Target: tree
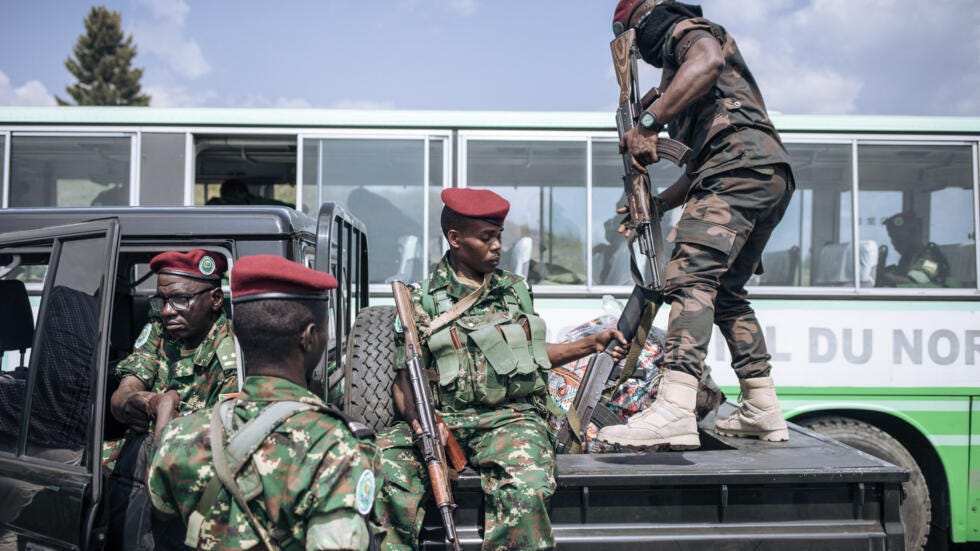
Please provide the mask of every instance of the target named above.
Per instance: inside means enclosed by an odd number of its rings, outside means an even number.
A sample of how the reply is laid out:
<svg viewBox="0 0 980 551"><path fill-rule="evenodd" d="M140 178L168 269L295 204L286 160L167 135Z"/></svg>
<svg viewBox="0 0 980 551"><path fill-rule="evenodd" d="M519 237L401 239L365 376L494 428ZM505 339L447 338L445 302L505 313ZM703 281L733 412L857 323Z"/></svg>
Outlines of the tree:
<svg viewBox="0 0 980 551"><path fill-rule="evenodd" d="M130 67L137 50L131 35L126 37L122 31L120 14L103 6L92 7L84 22L85 31L78 39L73 49L74 58L69 57L64 65L79 82L65 89L78 105L149 105L150 97L141 93L140 79L143 69ZM55 97L59 105L71 105L66 101Z"/></svg>

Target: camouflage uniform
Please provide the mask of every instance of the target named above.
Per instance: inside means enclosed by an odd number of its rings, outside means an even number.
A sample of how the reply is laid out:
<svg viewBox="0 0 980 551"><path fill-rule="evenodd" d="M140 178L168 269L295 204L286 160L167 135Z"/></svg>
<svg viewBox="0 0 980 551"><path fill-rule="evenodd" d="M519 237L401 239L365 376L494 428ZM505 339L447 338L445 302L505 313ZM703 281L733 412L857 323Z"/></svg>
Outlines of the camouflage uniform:
<svg viewBox="0 0 980 551"><path fill-rule="evenodd" d="M274 377L252 376L246 378L242 394L234 404L234 426L239 427L257 416L273 402L287 400L311 404L319 409L296 413L281 424L263 442L240 472L242 477L256 472L260 485L248 506L265 528L283 548L330 549L367 549L372 530L368 520L376 495L375 475L379 467L377 449L369 439L357 439L339 413L309 391L286 380ZM215 476L210 445L211 412L205 410L174 420L165 434L151 465L149 480L152 507L165 514L179 516L185 523L196 508L210 479ZM262 543L246 516L226 490L222 490L214 506L204 515L197 549L247 549Z"/></svg>
<svg viewBox="0 0 980 551"><path fill-rule="evenodd" d="M165 339L161 320L153 320L145 326L137 339L134 352L118 364L115 375L120 379L130 375L137 377L149 391L156 393L173 390L180 395L179 417L215 404L222 393L237 392L238 386L236 355L231 323L222 313L212 326L205 338L192 354L182 354L182 340ZM145 483L149 460L153 453L152 436L154 429L151 423L150 432L143 433L128 432L123 442L107 442L103 451L107 469L111 468L110 482L112 527L109 536L110 546L124 545L131 546L137 541L136 549L153 549L153 544L150 529L149 506ZM114 465L108 461L113 455L119 456Z"/></svg>
<svg viewBox="0 0 980 551"><path fill-rule="evenodd" d="M530 293L521 298L519 288L526 285L518 275L497 269L492 275L484 296L460 318L438 331L424 342L423 355L426 365L438 373L439 413L468 456L468 464L480 472L485 496L484 549L550 548L555 545L546 503L555 490L554 436L544 419L548 401L547 378L550 365L545 348L543 321L530 313ZM428 489L428 478L406 423L401 422L378 433L384 482L379 494L378 521L388 530L382 548L391 549L415 548L425 511L419 506ZM412 286L412 296L421 333L426 333L432 312L426 296L435 297L436 310L443 311L473 290L458 281L445 256L425 284ZM403 335L396 331L396 369L404 369ZM508 345L496 348L491 342Z"/></svg>
<svg viewBox="0 0 980 551"><path fill-rule="evenodd" d="M693 182L681 218L667 239L676 245L666 269L665 302L671 306L666 344L666 362L671 368L699 377L713 323L719 326L732 354L734 368L739 379L768 376L771 366L760 325L746 298L744 286L750 276L761 268L761 254L772 232L784 213L794 189L789 157L767 115L762 96L733 39L721 26L700 17L680 20L671 29L663 50L663 70L661 91L668 88L691 46L698 40L715 40L720 44L726 63L712 89L669 122L668 134L692 147L693 156L687 172Z"/></svg>
<svg viewBox="0 0 980 551"><path fill-rule="evenodd" d="M129 375L137 377L150 392L157 393L174 390L181 396L178 417L217 404L220 394L238 392L236 354L230 321L221 313L205 338L192 354L182 354L182 341L164 338L161 320L155 320L146 325L138 338L135 351L116 366L117 377L121 379Z"/></svg>

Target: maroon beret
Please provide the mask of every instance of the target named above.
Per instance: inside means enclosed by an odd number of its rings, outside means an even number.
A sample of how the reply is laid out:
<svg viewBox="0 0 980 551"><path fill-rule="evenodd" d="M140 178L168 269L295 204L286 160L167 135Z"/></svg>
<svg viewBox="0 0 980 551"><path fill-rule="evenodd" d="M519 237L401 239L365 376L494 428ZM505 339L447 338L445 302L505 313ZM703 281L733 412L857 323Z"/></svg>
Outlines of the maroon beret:
<svg viewBox="0 0 980 551"><path fill-rule="evenodd" d="M184 252L178 251L168 251L155 256L150 262L150 269L157 274L169 274L209 281L220 281L227 268L227 262L224 255L201 249L197 249Z"/></svg>
<svg viewBox="0 0 980 551"><path fill-rule="evenodd" d="M237 261L232 270L231 284L232 302L237 303L256 300L276 299L295 300L327 300L328 290L336 288L339 284L332 275L307 268L301 264L275 255L255 255L241 258Z"/></svg>
<svg viewBox="0 0 980 551"><path fill-rule="evenodd" d="M484 189L460 188L449 188L441 191L441 198L447 208L463 216L485 220L498 226L502 226L510 207L510 203L495 192Z"/></svg>
<svg viewBox="0 0 980 551"><path fill-rule="evenodd" d="M630 28L629 22L636 10L648 1L646 0L620 0L615 8L613 20L613 30L615 35L618 36ZM649 4L652 6L663 3L666 0L654 0Z"/></svg>

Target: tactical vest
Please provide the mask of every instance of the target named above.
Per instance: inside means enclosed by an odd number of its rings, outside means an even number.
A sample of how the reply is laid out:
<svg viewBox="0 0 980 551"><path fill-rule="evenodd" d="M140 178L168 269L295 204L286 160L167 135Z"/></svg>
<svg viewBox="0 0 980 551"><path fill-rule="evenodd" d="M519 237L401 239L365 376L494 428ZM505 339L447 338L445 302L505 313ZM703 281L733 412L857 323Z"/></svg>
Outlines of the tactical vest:
<svg viewBox="0 0 980 551"><path fill-rule="evenodd" d="M548 374L551 366L546 349L546 327L544 321L534 313L529 290L525 282L521 281L504 290L502 298L505 308L492 313L473 315L464 314L440 328L428 338L427 344L438 374L440 407L456 410L474 406L492 407L505 403L526 399L541 409L543 402L535 397L546 396ZM450 309L454 303L444 290L429 291L429 280L422 282L422 308L433 318Z"/></svg>

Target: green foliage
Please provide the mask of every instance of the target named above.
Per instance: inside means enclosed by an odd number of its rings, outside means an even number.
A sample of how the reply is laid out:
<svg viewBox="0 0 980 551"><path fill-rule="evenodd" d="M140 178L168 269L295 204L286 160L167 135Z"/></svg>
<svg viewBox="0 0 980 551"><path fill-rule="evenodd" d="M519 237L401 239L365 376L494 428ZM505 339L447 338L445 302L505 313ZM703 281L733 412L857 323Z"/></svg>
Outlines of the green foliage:
<svg viewBox="0 0 980 551"><path fill-rule="evenodd" d="M78 82L65 88L77 105L149 105L150 97L141 93L140 80L143 70L130 67L137 50L131 35L126 37L122 31L120 14L103 6L92 7L84 22L85 31L78 39L73 49L74 58L70 57L65 62L66 67ZM59 105L71 105L68 101L55 97Z"/></svg>

